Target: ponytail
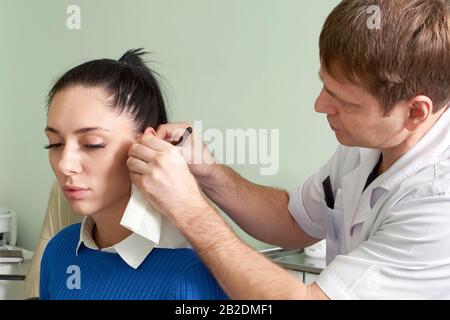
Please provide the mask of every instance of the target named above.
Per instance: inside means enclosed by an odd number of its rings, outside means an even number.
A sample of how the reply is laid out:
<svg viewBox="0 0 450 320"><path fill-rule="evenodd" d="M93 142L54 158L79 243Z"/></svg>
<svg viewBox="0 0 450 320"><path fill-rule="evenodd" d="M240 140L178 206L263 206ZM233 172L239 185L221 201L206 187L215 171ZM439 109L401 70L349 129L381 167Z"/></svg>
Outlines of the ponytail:
<svg viewBox="0 0 450 320"><path fill-rule="evenodd" d="M70 86L81 85L87 87L99 87L105 90L108 94L109 101L108 106L118 111L119 113L126 112L130 114L135 123L137 133L143 133L148 126L156 129L159 125L164 124L168 122L165 105L161 89L159 84L155 77L155 73L148 67L142 58L147 53L141 48L127 51L118 61L110 59L103 59L90 61L73 68L67 72L57 81L48 94L48 105L50 105L51 101L56 93L61 90Z"/></svg>

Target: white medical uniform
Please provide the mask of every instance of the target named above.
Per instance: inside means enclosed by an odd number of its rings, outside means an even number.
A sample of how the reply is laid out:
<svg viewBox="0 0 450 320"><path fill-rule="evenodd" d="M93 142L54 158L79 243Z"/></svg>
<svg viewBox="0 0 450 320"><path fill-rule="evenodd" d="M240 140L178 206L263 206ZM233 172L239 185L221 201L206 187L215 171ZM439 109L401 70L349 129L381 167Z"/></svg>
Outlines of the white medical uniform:
<svg viewBox="0 0 450 320"><path fill-rule="evenodd" d="M363 191L368 177L380 158L380 151L371 149L339 147L328 163L317 173L309 178L300 186L290 193L289 210L299 225L312 237L327 240L327 267L315 281L330 299L450 299L450 111L446 111L428 133L407 153L403 156L387 171L378 177ZM329 175L335 200L334 209L327 208L322 183Z"/></svg>

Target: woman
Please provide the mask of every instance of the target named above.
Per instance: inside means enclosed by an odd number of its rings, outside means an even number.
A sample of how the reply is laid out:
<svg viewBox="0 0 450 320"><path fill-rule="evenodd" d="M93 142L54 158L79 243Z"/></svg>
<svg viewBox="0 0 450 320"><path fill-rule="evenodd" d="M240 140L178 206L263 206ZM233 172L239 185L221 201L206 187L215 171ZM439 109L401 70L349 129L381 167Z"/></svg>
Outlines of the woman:
<svg viewBox="0 0 450 320"><path fill-rule="evenodd" d="M83 223L69 226L56 235L47 246L42 259L40 281L40 299L226 299L225 295L209 272L190 248L171 249L153 248L152 244L119 224L130 197L131 183L127 163L129 147L145 132L153 132L159 125L167 122L164 100L152 72L141 59L142 50L127 51L119 61L104 59L87 62L70 70L59 79L49 93L49 105L46 132L49 142L45 148L49 150L49 159L58 183L74 212L85 217Z"/></svg>

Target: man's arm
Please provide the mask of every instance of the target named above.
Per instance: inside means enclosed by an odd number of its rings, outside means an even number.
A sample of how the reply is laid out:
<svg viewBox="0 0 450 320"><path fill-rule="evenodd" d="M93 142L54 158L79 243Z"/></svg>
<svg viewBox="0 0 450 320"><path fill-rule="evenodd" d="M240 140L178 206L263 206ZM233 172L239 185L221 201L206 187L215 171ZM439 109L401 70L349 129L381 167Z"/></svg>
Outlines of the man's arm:
<svg viewBox="0 0 450 320"><path fill-rule="evenodd" d="M288 211L289 196L285 191L254 184L243 178L229 167L216 163L198 135L194 132L190 141L182 148L182 153L189 166L191 172L197 180L203 192L246 232L255 238L264 242L277 245L286 248L302 248L313 244L319 241L305 233L296 222ZM166 124L158 127L156 134L160 139L176 141L190 124L186 123ZM195 152L202 152L196 156Z"/></svg>
<svg viewBox="0 0 450 320"><path fill-rule="evenodd" d="M207 202L201 193L196 180L189 170L186 163L178 150L170 144L150 135L144 135L140 142L131 147L129 153L130 157L127 163L130 170L131 179L140 189L155 209L167 216L182 233L186 236L227 294L233 299L324 299L327 297L316 284L307 286L257 252L245 245L231 230L223 219ZM280 236L292 230L281 230ZM250 204L242 203L247 209ZM255 219L254 224L261 223ZM275 225L279 221L273 221Z"/></svg>
<svg viewBox="0 0 450 320"><path fill-rule="evenodd" d="M197 179L202 189L209 198L216 204L246 232L259 240L286 248L302 248L316 243L318 240L305 233L293 218L288 209L289 196L286 191L259 185L250 182L228 167L220 164L213 164L214 168L208 176L202 177Z"/></svg>
<svg viewBox="0 0 450 320"><path fill-rule="evenodd" d="M209 206L205 206L192 215L187 215L179 219L177 225L192 244L198 254L211 271L225 292L233 299L260 299L281 300L289 299L304 300L309 299L318 300L329 299L317 284L306 285L282 268L269 260L243 243L232 231L216 211Z"/></svg>

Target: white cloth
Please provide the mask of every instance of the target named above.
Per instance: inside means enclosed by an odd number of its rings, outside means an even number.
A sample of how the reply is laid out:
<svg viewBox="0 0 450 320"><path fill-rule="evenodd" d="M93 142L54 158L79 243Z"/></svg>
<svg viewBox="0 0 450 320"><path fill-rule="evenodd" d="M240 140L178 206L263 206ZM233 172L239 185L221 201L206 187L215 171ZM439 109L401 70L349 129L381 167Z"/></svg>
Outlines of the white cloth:
<svg viewBox="0 0 450 320"><path fill-rule="evenodd" d="M177 248L189 245L187 240L185 238L165 216L163 216L153 208L134 184L132 184L131 196L122 218L120 224L128 229L152 242L157 246L167 248Z"/></svg>
<svg viewBox="0 0 450 320"><path fill-rule="evenodd" d="M331 299L450 299L450 111L446 111L428 133L407 153L403 156L386 172L379 176L362 192L367 179L380 157L380 151L368 149L339 146L335 154L323 168L290 193L289 210L299 225L312 237L327 240L327 267L315 281ZM322 183L327 176L331 177L332 188L335 196L335 206L332 210L325 205Z"/></svg>
<svg viewBox="0 0 450 320"><path fill-rule="evenodd" d="M193 248L185 238L173 225L166 217L162 216L154 209L149 205L143 196L136 187L132 185L131 197L125 210L121 221L121 225L134 232L132 234L120 242L110 247L101 249L101 251L119 254L122 259L130 266L136 270L154 248L168 248L172 249L179 248ZM77 256L79 248L82 242L87 247L94 250L100 250L92 237L95 224L92 218L86 217L83 221L81 226L79 242L77 248Z"/></svg>

